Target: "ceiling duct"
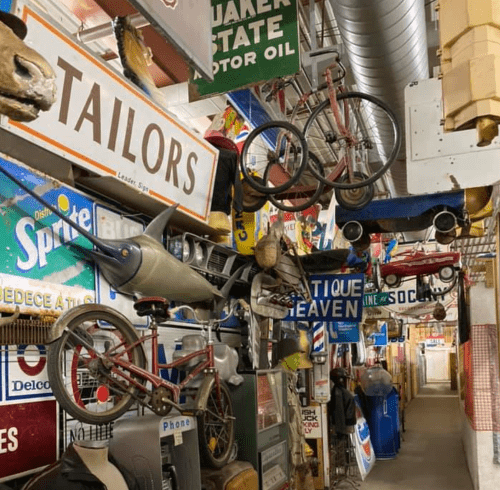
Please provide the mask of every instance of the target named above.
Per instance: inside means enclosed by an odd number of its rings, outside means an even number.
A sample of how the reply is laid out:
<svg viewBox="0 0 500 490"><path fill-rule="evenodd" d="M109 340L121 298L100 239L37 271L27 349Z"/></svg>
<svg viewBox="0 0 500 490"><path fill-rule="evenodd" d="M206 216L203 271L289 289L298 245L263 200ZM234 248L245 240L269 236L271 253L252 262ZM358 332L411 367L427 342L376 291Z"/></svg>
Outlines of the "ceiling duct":
<svg viewBox="0 0 500 490"><path fill-rule="evenodd" d="M429 74L424 0L330 0L331 5L345 49L351 70L359 91L373 95L385 101L396 113L404 133L405 122L404 89L410 82L428 78ZM400 155L391 168L388 183L394 197L407 194L405 150L404 138Z"/></svg>

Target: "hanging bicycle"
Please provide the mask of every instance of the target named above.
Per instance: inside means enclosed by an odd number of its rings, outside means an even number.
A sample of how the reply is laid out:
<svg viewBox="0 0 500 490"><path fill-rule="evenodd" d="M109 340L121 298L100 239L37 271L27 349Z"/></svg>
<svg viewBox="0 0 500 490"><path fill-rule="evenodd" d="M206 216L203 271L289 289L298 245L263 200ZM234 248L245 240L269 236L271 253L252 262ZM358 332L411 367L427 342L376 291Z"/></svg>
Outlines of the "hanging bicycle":
<svg viewBox="0 0 500 490"><path fill-rule="evenodd" d="M348 209L360 209L370 202L374 194L374 182L380 178L396 160L401 144L401 130L395 114L386 104L373 96L358 92L345 92L343 86L334 86L345 77L345 69L336 53L335 63L325 71L327 81L316 90L304 94L295 105L291 115L291 122L295 124L302 109L311 95L319 93L328 87L328 97L312 110L303 126L308 152L307 165L308 175L300 165L292 165L297 159L291 159L284 165L275 159L269 160L266 169L266 148L276 148L277 141L283 146L283 139L257 138L264 130L260 125L251 133L243 148L240 163L242 172L249 185L265 195L272 196L273 204L286 211L298 211L317 202L322 193L334 188L338 204ZM284 129L285 121L272 121L265 124L265 131L274 130L277 134ZM292 77L278 85L278 90L282 90L286 85L296 83ZM333 68L338 68L340 74L335 78L331 77Z"/></svg>

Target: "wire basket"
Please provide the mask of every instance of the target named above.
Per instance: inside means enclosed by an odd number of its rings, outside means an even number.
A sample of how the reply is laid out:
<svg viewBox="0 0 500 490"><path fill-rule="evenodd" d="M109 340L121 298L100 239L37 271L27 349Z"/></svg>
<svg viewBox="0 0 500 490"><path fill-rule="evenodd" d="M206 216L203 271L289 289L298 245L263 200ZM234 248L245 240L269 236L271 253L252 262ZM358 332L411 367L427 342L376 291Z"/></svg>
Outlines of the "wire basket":
<svg viewBox="0 0 500 490"><path fill-rule="evenodd" d="M360 487L360 476L354 448L351 441L351 437L346 434L330 434L330 441L329 449L330 457L330 488L334 489L338 488L344 484L349 484L354 488Z"/></svg>

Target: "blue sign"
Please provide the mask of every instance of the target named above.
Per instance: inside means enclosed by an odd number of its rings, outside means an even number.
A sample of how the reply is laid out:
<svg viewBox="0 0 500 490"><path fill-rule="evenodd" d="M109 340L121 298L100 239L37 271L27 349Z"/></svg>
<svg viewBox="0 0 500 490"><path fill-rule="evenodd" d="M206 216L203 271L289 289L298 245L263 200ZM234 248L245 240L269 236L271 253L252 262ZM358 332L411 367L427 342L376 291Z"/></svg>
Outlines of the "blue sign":
<svg viewBox="0 0 500 490"><path fill-rule="evenodd" d="M373 339L374 341L374 346L385 346L388 344L388 340L387 323L384 323L381 327L379 332L376 332L372 334L367 338L369 339Z"/></svg>
<svg viewBox="0 0 500 490"><path fill-rule="evenodd" d="M328 330L329 338L330 342L335 344L352 343L357 343L359 340L359 324L356 322L328 322Z"/></svg>
<svg viewBox="0 0 500 490"><path fill-rule="evenodd" d="M294 304L285 320L292 321L323 321L346 322L360 322L362 317L364 288L364 274L317 275L311 275L309 280L312 298L312 303L305 302L302 297L295 297Z"/></svg>

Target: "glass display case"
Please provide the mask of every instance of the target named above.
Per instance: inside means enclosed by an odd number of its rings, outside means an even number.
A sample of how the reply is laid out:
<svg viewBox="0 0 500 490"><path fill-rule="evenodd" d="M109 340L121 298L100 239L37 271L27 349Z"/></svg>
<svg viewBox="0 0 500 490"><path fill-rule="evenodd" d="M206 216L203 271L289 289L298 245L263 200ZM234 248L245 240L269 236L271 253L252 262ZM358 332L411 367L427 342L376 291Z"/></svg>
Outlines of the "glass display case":
<svg viewBox="0 0 500 490"><path fill-rule="evenodd" d="M283 421L282 406L283 408L283 394L281 388L281 382L282 372L276 372L262 371L256 373L257 385L257 428L259 432L267 429L277 424L281 424Z"/></svg>
<svg viewBox="0 0 500 490"><path fill-rule="evenodd" d="M286 398L286 378L283 372L279 370L262 370L243 373L244 383L232 390L233 401L236 417L236 427L235 433L238 444L238 459L251 462L259 474L260 488L264 490L279 490L289 481L288 449L287 445L288 429L288 418Z"/></svg>

